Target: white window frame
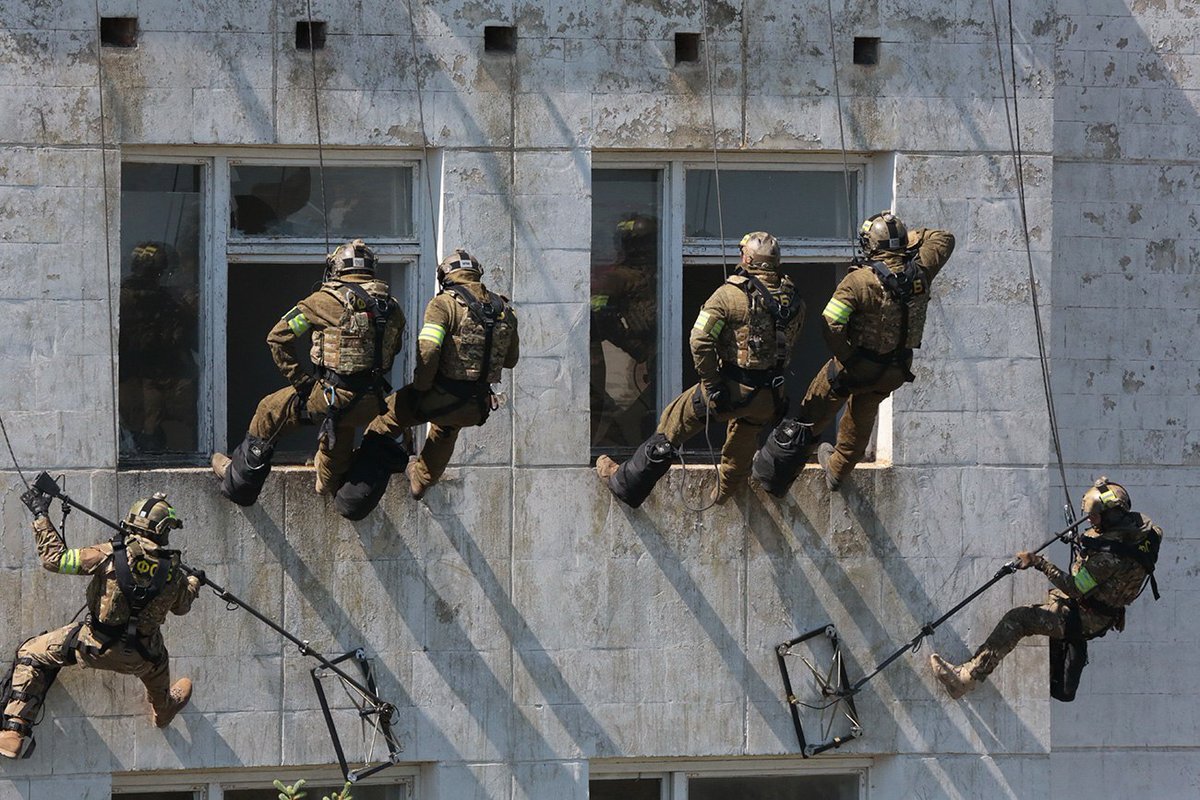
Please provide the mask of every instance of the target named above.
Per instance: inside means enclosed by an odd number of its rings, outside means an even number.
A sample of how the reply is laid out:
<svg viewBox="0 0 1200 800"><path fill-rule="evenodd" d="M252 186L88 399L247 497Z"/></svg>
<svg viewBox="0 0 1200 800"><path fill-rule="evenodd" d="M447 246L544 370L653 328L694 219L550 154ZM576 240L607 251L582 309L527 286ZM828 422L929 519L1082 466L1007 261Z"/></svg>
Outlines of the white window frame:
<svg viewBox="0 0 1200 800"><path fill-rule="evenodd" d="M434 251L434 237L422 234L436 229L431 223L430 195L440 198L439 154L429 152L429 164L423 163L421 151L370 148L326 149L322 155L315 148L163 146L122 148L121 163L162 163L201 165L202 216L200 251L200 338L202 349L199 375L197 432L198 452L225 451L234 443L227 442L227 337L223 319L228 299L228 269L231 264L277 263L322 264L327 251L324 238L276 237L231 238L229 222L232 199L230 195L230 166L236 163L257 166L303 166L319 168L323 157L325 167L363 167L412 168L411 205L413 216L413 235L370 242L385 266L402 266L407 272L405 296L398 298L408 321L421 318L421 287L432 284L437 255ZM401 348L391 375L394 386L413 369L411 348ZM431 192L421 190L429 180Z"/></svg>
<svg viewBox="0 0 1200 800"><path fill-rule="evenodd" d="M689 169L713 170L713 159L705 159L694 153L593 151L592 170L629 169L659 170L662 174L659 283L658 294L659 324L656 408L662 409L682 391L683 353L676 338L685 320L682 305L684 269L690 265L723 263L720 239L683 236L686 216L686 174ZM857 200L853 210L859 220L867 217L870 209L894 207L894 154L850 154L844 163L856 172ZM839 154L724 153L717 159L721 171L774 170L805 172L842 172L845 166ZM854 252L852 242L848 239L805 239L792 237L780 239L782 260L792 263L826 263L832 261L848 261ZM892 452L892 405L890 395L880 406L875 435L874 465L890 464ZM726 230L724 261L732 268L740 258L736 244L743 232ZM809 309L807 325L815 324L822 309Z"/></svg>
<svg viewBox="0 0 1200 800"><path fill-rule="evenodd" d="M644 760L636 759L590 760L588 780L603 780L661 778L660 800L688 800L688 783L691 778L724 777L800 777L826 775L857 775L859 783L858 800L869 800L869 771L873 761L868 758L849 758L835 757L816 760L789 757L783 758L702 759Z"/></svg>
<svg viewBox="0 0 1200 800"><path fill-rule="evenodd" d="M284 766L266 768L195 770L181 770L157 772L115 772L111 775L113 800L125 794L154 791L171 792L193 792L193 800L224 800L225 790L271 788L273 780L278 779L289 785L303 778L309 784L324 784L341 787L345 782L337 765L319 766ZM406 764L394 766L383 772L362 779L354 785L405 786L407 800L418 800L419 766ZM317 796L310 790L309 797Z"/></svg>

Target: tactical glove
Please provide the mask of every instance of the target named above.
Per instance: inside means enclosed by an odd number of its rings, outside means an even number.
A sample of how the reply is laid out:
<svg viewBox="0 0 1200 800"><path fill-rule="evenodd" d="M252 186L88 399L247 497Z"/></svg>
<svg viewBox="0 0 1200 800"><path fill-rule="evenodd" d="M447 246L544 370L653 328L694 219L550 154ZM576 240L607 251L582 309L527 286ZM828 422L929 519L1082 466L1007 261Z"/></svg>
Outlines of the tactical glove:
<svg viewBox="0 0 1200 800"><path fill-rule="evenodd" d="M730 406L730 401L729 396L723 384L715 382L711 383L707 382L703 384L703 391L707 401L708 408L713 412L718 413L722 413L729 410Z"/></svg>
<svg viewBox="0 0 1200 800"><path fill-rule="evenodd" d="M308 402L316 382L314 379L307 379L295 385L296 396L298 403L297 411L300 418L308 418L309 415Z"/></svg>
<svg viewBox="0 0 1200 800"><path fill-rule="evenodd" d="M1040 558L1038 554L1027 552L1029 551L1019 551L1015 557L1016 568L1021 570L1036 566L1038 559Z"/></svg>
<svg viewBox="0 0 1200 800"><path fill-rule="evenodd" d="M35 518L48 515L51 500L50 496L34 488L31 488L21 495L21 500L30 510L33 514Z"/></svg>

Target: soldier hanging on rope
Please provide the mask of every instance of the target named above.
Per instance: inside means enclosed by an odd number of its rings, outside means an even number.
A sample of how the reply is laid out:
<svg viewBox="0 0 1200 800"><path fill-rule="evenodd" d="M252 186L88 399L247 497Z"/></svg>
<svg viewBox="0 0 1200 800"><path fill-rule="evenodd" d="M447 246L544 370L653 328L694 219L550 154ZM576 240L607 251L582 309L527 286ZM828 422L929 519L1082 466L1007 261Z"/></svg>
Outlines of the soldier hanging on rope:
<svg viewBox="0 0 1200 800"><path fill-rule="evenodd" d="M755 457L755 478L769 492L783 497L818 438L845 404L847 409L838 426L836 446L823 443L818 449L818 459L825 472L828 489L835 492L866 452L880 404L896 389L915 378L911 371L913 350L921 346L932 281L951 256L956 241L950 232L923 228L910 232L899 218L888 210L872 216L861 225L859 240L865 263L855 262L822 312L823 334L833 356L814 377L795 417L783 420Z"/></svg>
<svg viewBox="0 0 1200 800"><path fill-rule="evenodd" d="M638 508L670 467L679 447L712 422L727 424L727 435L722 450L717 482L710 499L715 503L724 503L748 477L760 430L777 420L783 409L784 373L804 320L804 305L791 281L779 272L780 248L774 236L764 232L752 232L741 239L742 260L736 274L728 278L706 301L690 333L690 344L700 382L676 398L662 413L657 432L639 446L632 457L621 465L604 454L596 462L597 475L620 501Z"/></svg>
<svg viewBox="0 0 1200 800"><path fill-rule="evenodd" d="M87 592L86 619L29 639L19 647L0 695L3 716L0 725L0 755L14 759L32 752L33 734L47 692L62 667L76 665L138 676L144 685L156 727L166 727L190 699L193 684L185 677L171 684L168 653L160 629L168 613L186 615L199 591L200 581L182 570L178 550L168 549L168 533L184 524L161 493L134 503L121 526L123 531L110 542L74 549L68 547L48 516L50 496L33 487L21 497L35 516L32 526L42 566L53 573L92 576Z"/></svg>
<svg viewBox="0 0 1200 800"><path fill-rule="evenodd" d="M404 469L404 460L396 458L394 438L416 424L430 423L425 443L418 457L406 466L410 495L418 500L439 480L452 456L460 428L483 425L500 403L491 386L501 379L502 370L515 368L519 358L518 321L507 297L489 291L482 281L482 266L469 252L458 248L438 265L437 276L441 290L428 302L418 339L417 362L412 383L387 397L385 411L369 424L338 502L338 511L351 519L360 518L374 508L384 493L390 474Z"/></svg>
<svg viewBox="0 0 1200 800"><path fill-rule="evenodd" d="M270 471L275 439L303 424L320 424L315 462L315 491L320 494L336 494L350 465L357 426L365 425L384 410L384 396L390 388L385 378L400 347L405 320L397 300L389 295L389 285L376 278L377 256L360 238L341 245L327 257L326 277L320 288L287 312L266 337L273 359L290 386L264 397L259 403L245 439L230 456L217 452L212 459L213 472L221 479L222 494L244 507L254 504ZM315 372L311 375L302 366L292 348L307 335L311 337L311 358Z"/></svg>
<svg viewBox="0 0 1200 800"><path fill-rule="evenodd" d="M952 664L936 653L930 654L931 669L953 699L960 698L984 680L1025 636L1043 635L1049 637L1051 693L1057 700L1073 700L1083 666L1087 663L1087 641L1104 635L1110 630L1124 630L1125 608L1137 598L1149 581L1156 600L1159 596L1154 572L1163 533L1146 515L1131 511L1130 496L1124 487L1102 476L1082 497L1082 511L1092 527L1075 540L1069 574L1039 554L1016 553L1018 569L1034 568L1043 573L1054 587L1042 604L1014 608L1007 612L972 658L960 665Z"/></svg>

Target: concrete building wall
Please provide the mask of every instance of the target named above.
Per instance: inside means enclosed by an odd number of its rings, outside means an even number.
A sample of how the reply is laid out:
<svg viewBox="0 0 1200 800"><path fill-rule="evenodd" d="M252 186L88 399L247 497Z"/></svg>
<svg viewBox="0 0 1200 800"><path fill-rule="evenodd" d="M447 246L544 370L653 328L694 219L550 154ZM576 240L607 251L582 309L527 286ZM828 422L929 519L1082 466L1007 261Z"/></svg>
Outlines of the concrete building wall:
<svg viewBox="0 0 1200 800"><path fill-rule="evenodd" d="M162 487L188 521L179 541L190 561L328 653L362 645L370 651L427 798L584 798L592 759L780 757L781 769L800 765L772 649L794 633L832 620L844 637L852 677L861 674L1058 522L1059 487L1053 471L990 7L983 3L835 3L834 37L849 150L896 155L868 202L956 233L959 249L938 280L916 381L895 394L893 461L857 471L842 494L830 497L817 470L806 470L786 502L747 492L725 507L697 515L699 474L677 468L641 511L614 504L589 471L588 338L591 164L599 153L672 151L706 158L715 128L725 165L742 153L838 155L840 130L824 2L601 3L447 2L414 8L415 36L403 3L313 2L314 17L330 20L327 48L316 55L324 140L331 148L388 147L407 158L422 156L421 116L438 177L442 246L465 244L488 266L487 281L514 297L521 315L522 359L507 387L512 405L461 437L457 464L420 505L395 490L368 521L351 525L311 491L311 470L277 469L257 507L242 511L223 500L205 470L114 471L110 294L117 286L106 265L94 8L78 3L5 2L0 45L0 288L3 415L23 467L66 470L68 491L109 514ZM1016 9L1016 55L1032 253L1050 339L1073 495L1102 464L1176 537L1185 529L1178 491L1196 483L1188 458L1196 378L1185 343L1194 321L1195 223L1184 210L1196 173L1192 8L1038 1ZM1080 702L1052 709L1046 690L1044 641L1023 645L969 702L947 703L925 669L925 649L882 672L858 698L867 736L839 752L870 760L870 798L1081 796L1115 753L1160 745L1195 749L1193 690L1171 665L1193 642L1183 548L1164 558L1165 601L1135 609L1128 633L1097 643ZM34 759L2 766L0 797L106 796L112 772L330 763L304 660L256 621L206 596L191 615L166 626L176 669L198 683L192 706L165 734L146 723L136 681L65 671L54 691ZM139 17L139 48L103 51L111 252L116 254L120 153L148 146L315 146L309 54L293 49L304 2L104 3L103 15ZM83 586L37 568L14 475L8 473L0 546L7 643L69 619ZM1041 577L1019 574L940 628L931 645L954 659L968 654L1008 605L1040 597ZM716 68L711 111L705 63L674 65L674 33L703 30L706 7ZM1196 784L1189 771L1135 768L1120 777L1165 796ZM516 25L517 55L483 55L484 24ZM851 65L853 36L882 37L879 66ZM1140 294L1088 290L1119 280L1151 295L1162 313L1147 324ZM1075 256L1119 237L1132 262ZM71 544L104 535L75 514L68 525ZM1135 681L1120 664L1147 649L1152 654ZM1116 432L1131 417L1144 426L1137 435Z"/></svg>
<svg viewBox="0 0 1200 800"><path fill-rule="evenodd" d="M1194 3L1059 3L1062 15L1056 73L1054 156L1054 212L1055 378L1072 484L1081 486L1104 471L1124 481L1138 507L1147 510L1171 537L1157 570L1164 598L1155 604L1147 595L1130 609L1126 630L1095 642L1076 703L1054 706L1052 717L1052 782L1058 796L1191 796L1200 784L1195 732L1196 696L1190 665L1195 663L1197 596L1192 552L1196 532L1185 502L1200 481L1196 428L1200 387L1194 344L1200 313L1200 208L1196 194L1200 140L1198 89L1200 10Z"/></svg>

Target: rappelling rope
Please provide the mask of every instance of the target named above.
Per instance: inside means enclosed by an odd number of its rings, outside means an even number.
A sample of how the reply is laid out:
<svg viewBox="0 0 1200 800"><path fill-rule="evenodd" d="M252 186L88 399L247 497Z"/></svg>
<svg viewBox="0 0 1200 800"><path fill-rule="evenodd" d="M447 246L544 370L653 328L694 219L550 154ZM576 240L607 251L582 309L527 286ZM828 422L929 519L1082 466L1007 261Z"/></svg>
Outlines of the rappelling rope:
<svg viewBox="0 0 1200 800"><path fill-rule="evenodd" d="M1049 363L1041 317L1031 249L1023 169L1023 156L1020 136L1019 109L1016 85L1015 52L1015 36L1011 0L1008 0L1009 53L1012 87L1012 108L1010 113L1008 90L1004 72L1004 62L999 21L994 0L989 0L991 8L1005 113L1018 195L1022 230L1043 384L1051 435L1065 498L1068 519L1072 503L1066 476L1061 442L1052 390Z"/></svg>
<svg viewBox="0 0 1200 800"><path fill-rule="evenodd" d="M723 221L723 209L721 191L717 124L715 110L715 87L714 60L712 50L708 0L702 0L703 33L710 112L710 120L712 148L713 175L716 194L719 240L722 266L726 279L729 275L729 268L726 253L726 245Z"/></svg>
<svg viewBox="0 0 1200 800"><path fill-rule="evenodd" d="M323 152L323 139L318 87L316 60L315 28L312 13L311 0L306 0L306 4L308 27L308 37L312 83L313 105L316 129L322 209L322 216L325 246L325 252L329 254L331 250Z"/></svg>
<svg viewBox="0 0 1200 800"><path fill-rule="evenodd" d="M416 87L417 103L422 145L422 168L429 206L428 214L433 242L433 251L436 259L440 259L441 254L437 221L438 217L434 204L435 199L433 190L429 152L429 141L425 120L423 100L423 83L420 64L418 58L416 26L412 4L413 0L406 0L406 5L410 27L411 63Z"/></svg>
<svg viewBox="0 0 1200 800"><path fill-rule="evenodd" d="M118 361L116 335L117 320L113 294L113 271L109 225L110 221L109 184L107 165L107 150L103 80L101 24L101 13L99 0L95 0L96 42L96 63L101 160L104 251L106 270L106 291L108 315L108 332L110 360L111 414L112 419L113 449L114 493L119 501L119 483L120 429L118 413Z"/></svg>
<svg viewBox="0 0 1200 800"><path fill-rule="evenodd" d="M832 0L827 0L827 6L829 26L830 48L832 63L840 146L843 169L847 210L847 224L849 228L849 242L853 257L856 247L856 228L857 216L854 212L853 204L851 198L851 182L844 129L842 103L840 91L840 82L834 28L834 19L832 5Z"/></svg>

